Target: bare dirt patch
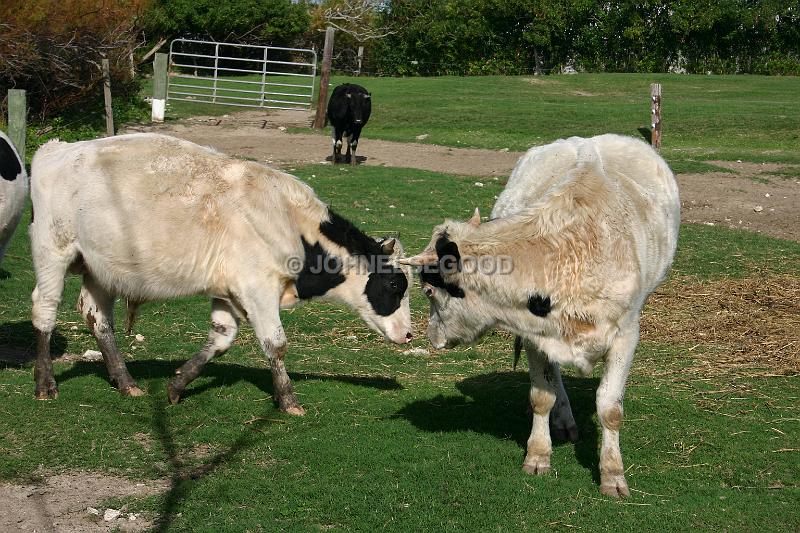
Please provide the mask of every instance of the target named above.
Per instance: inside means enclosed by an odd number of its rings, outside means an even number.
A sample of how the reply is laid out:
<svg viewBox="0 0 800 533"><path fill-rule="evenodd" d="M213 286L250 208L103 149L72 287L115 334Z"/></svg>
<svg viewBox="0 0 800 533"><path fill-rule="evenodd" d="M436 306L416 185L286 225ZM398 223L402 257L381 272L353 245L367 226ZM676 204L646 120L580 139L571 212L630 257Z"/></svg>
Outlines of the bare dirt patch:
<svg viewBox="0 0 800 533"><path fill-rule="evenodd" d="M730 169L733 173L678 174L682 206L682 221L750 230L777 237L800 241L800 166L714 161L715 165ZM248 111L219 117L199 117L157 125L132 127L127 131L158 131L212 147L224 152L277 166L288 167L301 164L328 163L330 156L330 137L314 134L290 134L285 131L287 127L307 127L311 121L311 115L304 112L278 112ZM359 146L360 164L413 168L453 174L477 176L508 176L522 153L479 149L465 149L418 143L403 143L370 139L367 128ZM530 83L539 83L538 78L530 78ZM785 173L780 177L769 173Z"/></svg>
<svg viewBox="0 0 800 533"><path fill-rule="evenodd" d="M131 514L123 509L120 517L109 521L103 519L104 509L102 502L111 498L146 497L167 490L168 484L160 481L136 482L123 478L99 473L81 472L71 472L45 477L40 483L23 485L8 483L0 483L0 531L6 532L27 531L66 532L143 531L153 527L153 523L138 514L131 520ZM90 506L100 513L96 516L87 511Z"/></svg>
<svg viewBox="0 0 800 533"><path fill-rule="evenodd" d="M762 273L756 276L740 279L726 278L704 282L688 279L671 279L651 295L642 315L641 328L643 340L687 345L687 356L694 362L684 371L706 377L722 375L768 376L785 375L800 375L800 280L797 276Z"/></svg>

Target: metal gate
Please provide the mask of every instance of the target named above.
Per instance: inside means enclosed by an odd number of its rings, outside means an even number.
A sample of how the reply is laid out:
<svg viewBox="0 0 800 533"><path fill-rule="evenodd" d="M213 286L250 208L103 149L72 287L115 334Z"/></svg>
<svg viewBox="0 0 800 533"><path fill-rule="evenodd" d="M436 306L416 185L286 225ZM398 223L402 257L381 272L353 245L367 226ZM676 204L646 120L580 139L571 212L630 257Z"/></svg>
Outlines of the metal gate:
<svg viewBox="0 0 800 533"><path fill-rule="evenodd" d="M169 68L167 90L167 100L173 100L247 107L300 110L310 110L313 99L317 58L315 50L225 43L185 39L175 39L170 45Z"/></svg>

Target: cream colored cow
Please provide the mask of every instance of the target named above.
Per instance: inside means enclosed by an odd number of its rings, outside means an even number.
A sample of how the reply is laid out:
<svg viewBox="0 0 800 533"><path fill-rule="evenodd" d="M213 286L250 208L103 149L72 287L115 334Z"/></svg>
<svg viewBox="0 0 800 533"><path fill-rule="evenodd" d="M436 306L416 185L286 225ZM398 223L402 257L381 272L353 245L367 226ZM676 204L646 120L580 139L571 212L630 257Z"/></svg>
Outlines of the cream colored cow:
<svg viewBox="0 0 800 533"><path fill-rule="evenodd" d="M37 286L33 292L33 324L39 336L35 374L37 399L55 398L58 394L50 360L49 342L68 269L84 275L78 307L99 343L111 377L122 393L135 396L143 393L128 372L115 344L112 321L114 297L123 296L135 303L198 294L212 297L212 325L206 347L178 370L168 389L173 404L211 358L225 352L234 341L240 318L247 317L272 365L274 393L281 410L302 415L283 361L287 343L278 308L312 297L327 297L347 303L373 329L399 344L411 340L408 295L408 272L393 266L403 248L392 238L378 243L324 205L308 186L288 174L251 162L238 160L183 140L156 134L133 134L71 144L50 141L35 154L32 164L32 199L36 215L30 231Z"/></svg>
<svg viewBox="0 0 800 533"><path fill-rule="evenodd" d="M523 468L536 475L549 471L551 454L550 417L553 408L553 428L574 438L578 437L558 366L569 364L588 374L600 359L605 363L603 376L597 392L597 410L602 429L602 447L600 456L601 492L614 496L628 496L619 442L625 384L639 337L639 315L646 299L665 277L673 259L678 235L680 208L677 186L669 167L653 149L638 140L616 135L606 135L585 139L576 137L529 150L518 162L492 213L492 220L481 225L479 213L468 223L448 221L434 230L431 243L421 254L400 262L424 267L420 277L431 304L428 337L437 348L473 341L495 326L521 336L528 355L531 380L530 400L533 411L533 424Z"/></svg>

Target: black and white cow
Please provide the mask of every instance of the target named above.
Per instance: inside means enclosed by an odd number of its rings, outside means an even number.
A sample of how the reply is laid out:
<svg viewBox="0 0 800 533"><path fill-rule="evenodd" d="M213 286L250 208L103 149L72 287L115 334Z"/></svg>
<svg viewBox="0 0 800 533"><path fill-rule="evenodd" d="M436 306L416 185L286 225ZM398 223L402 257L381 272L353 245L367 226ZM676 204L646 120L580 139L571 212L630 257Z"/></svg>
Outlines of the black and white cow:
<svg viewBox="0 0 800 533"><path fill-rule="evenodd" d="M11 141L4 133L0 130L0 263L4 256L6 248L16 228L24 210L24 206L28 191L28 179L24 164Z"/></svg>
<svg viewBox="0 0 800 533"><path fill-rule="evenodd" d="M133 396L144 394L128 371L116 345L113 330L113 303L118 294L138 303L202 293L212 299L211 327L205 347L177 371L167 390L173 404L210 359L225 352L234 341L241 318L247 318L271 363L275 397L282 411L303 415L284 364L287 342L278 309L315 297L339 300L354 309L371 328L397 344L411 340L408 269L393 266L403 250L395 239L375 241L321 202L310 187L290 175L256 163L235 159L196 144L159 134L134 134L69 144L51 140L35 154L32 164L32 200L37 216L29 228L37 283L33 293L33 323L39 339L35 374L37 399L55 398L58 394L50 359L49 342L68 269L84 276L78 307L99 344L111 378L121 393Z"/></svg>
<svg viewBox="0 0 800 533"><path fill-rule="evenodd" d="M332 161L335 165L339 161L341 154L343 136L348 138L346 157L352 165L356 165L356 150L362 129L367 123L371 113L371 95L364 87L354 84L346 83L336 87L333 91L329 100L327 110L327 119L333 128L331 132L333 149Z"/></svg>

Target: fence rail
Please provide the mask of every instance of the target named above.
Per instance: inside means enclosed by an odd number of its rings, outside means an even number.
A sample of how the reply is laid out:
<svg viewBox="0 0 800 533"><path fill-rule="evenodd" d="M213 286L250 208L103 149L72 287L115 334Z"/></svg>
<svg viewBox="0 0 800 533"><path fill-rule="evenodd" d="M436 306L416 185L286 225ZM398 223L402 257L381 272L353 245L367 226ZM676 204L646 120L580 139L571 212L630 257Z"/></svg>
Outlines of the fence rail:
<svg viewBox="0 0 800 533"><path fill-rule="evenodd" d="M313 104L317 58L315 50L305 49L237 44L185 39L174 39L170 45L169 68L167 88L167 101L172 100L243 107L301 110L309 110Z"/></svg>

